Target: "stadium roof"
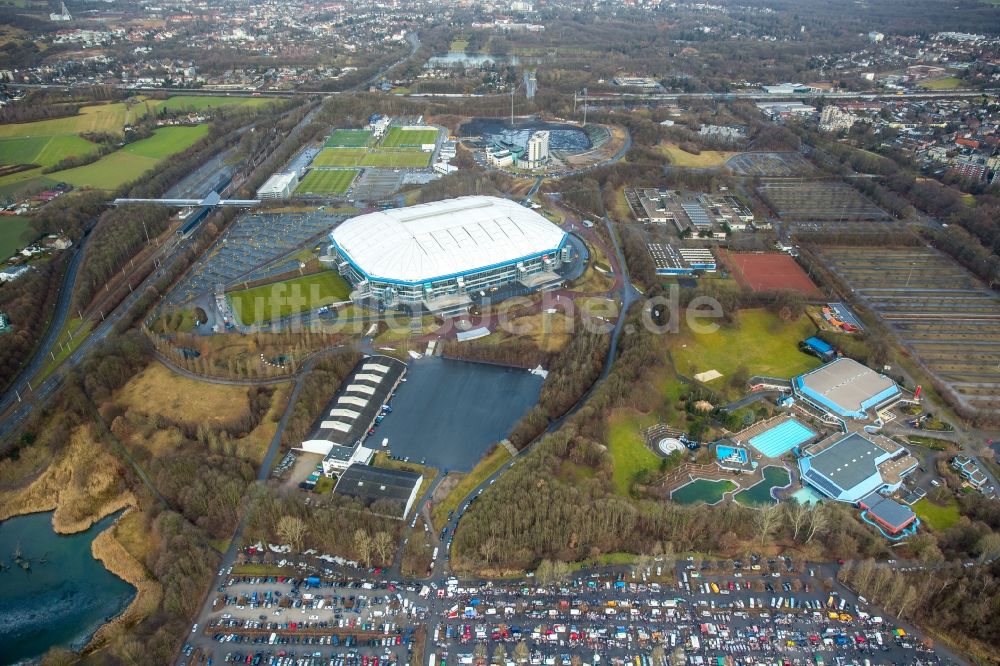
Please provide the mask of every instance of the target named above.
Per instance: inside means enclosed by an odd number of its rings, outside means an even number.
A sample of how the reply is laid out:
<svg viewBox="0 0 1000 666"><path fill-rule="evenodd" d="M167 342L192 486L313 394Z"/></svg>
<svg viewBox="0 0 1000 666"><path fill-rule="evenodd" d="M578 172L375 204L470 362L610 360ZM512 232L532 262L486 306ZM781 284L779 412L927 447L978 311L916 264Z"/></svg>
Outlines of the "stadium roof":
<svg viewBox="0 0 1000 666"><path fill-rule="evenodd" d="M850 433L819 453L800 460L803 478L829 496L835 499L854 502L881 487L884 483L877 466L883 461L891 457L890 453L858 433Z"/></svg>
<svg viewBox="0 0 1000 666"><path fill-rule="evenodd" d="M336 493L362 500L367 506L379 500L387 500L400 506L401 511L404 515L414 492L424 478L419 474L401 470L377 467L361 464L353 464L342 473L335 488Z"/></svg>
<svg viewBox="0 0 1000 666"><path fill-rule="evenodd" d="M557 251L565 241L566 233L537 213L514 202L496 197L469 196L398 209L393 209L361 215L345 221L331 233L331 239L353 265L370 279L407 284L419 284L476 272L488 267L504 265Z"/></svg>
<svg viewBox="0 0 1000 666"><path fill-rule="evenodd" d="M819 368L796 378L794 383L799 392L822 408L842 416L857 418L865 418L867 410L898 394L899 390L894 381L849 358L839 358Z"/></svg>

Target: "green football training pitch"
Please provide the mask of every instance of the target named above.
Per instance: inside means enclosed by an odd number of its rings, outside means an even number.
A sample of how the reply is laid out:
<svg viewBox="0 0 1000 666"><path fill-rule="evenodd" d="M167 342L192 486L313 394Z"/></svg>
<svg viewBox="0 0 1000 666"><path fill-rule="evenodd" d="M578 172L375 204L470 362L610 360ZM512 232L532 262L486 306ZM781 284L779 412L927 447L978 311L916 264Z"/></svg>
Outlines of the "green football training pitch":
<svg viewBox="0 0 1000 666"><path fill-rule="evenodd" d="M340 194L346 192L359 172L357 169L348 169L326 170L311 169L295 190L296 194Z"/></svg>

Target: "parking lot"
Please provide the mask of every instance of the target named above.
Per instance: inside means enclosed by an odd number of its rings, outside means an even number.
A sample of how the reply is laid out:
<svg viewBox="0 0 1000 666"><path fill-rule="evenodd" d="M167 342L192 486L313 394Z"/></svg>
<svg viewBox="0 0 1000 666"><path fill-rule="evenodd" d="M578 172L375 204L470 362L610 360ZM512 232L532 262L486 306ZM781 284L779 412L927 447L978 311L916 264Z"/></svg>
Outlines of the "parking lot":
<svg viewBox="0 0 1000 666"><path fill-rule="evenodd" d="M308 243L316 242L345 217L314 213L265 213L245 214L235 221L168 296L168 302L172 304L184 303L200 295L213 292L218 285L228 286L237 281L251 281L296 269L299 260L289 255Z"/></svg>
<svg viewBox="0 0 1000 666"><path fill-rule="evenodd" d="M529 579L500 584L439 579L428 584L378 579L382 572L338 573L322 562L316 576L274 577L227 576L218 588L207 627L194 626L187 651L194 663L217 661L293 665L372 666L415 663L416 658L431 666L472 663L555 665L574 661L655 666L657 645L667 654L681 649L690 664L707 664L727 656L732 664L881 663L947 663L927 643L833 582L834 567L797 563L781 558L744 562L682 560L675 567L656 563L637 571L582 572L559 584L540 585ZM301 571L313 566L296 563Z"/></svg>

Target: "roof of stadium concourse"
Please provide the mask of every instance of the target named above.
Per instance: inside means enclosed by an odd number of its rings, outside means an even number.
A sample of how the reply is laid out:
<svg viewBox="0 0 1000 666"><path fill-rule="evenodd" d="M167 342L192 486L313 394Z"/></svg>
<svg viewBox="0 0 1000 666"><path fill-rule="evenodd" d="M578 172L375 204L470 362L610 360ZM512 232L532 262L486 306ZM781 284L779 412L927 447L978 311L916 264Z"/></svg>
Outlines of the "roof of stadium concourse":
<svg viewBox="0 0 1000 666"><path fill-rule="evenodd" d="M417 284L478 271L488 267L529 259L556 251L565 241L566 233L541 215L512 201L496 197L468 196L408 207L375 212L349 219L333 230L330 237L354 266L371 279Z"/></svg>
<svg viewBox="0 0 1000 666"><path fill-rule="evenodd" d="M367 504L380 500L388 500L406 505L414 489L422 481L422 475L412 472L354 463L343 472L335 488L335 493L361 499Z"/></svg>
<svg viewBox="0 0 1000 666"><path fill-rule="evenodd" d="M889 453L858 433L850 433L821 452L806 459L809 466L804 476L836 498L851 500L856 500L860 497L845 497L847 493L869 480L874 485L863 494L867 494L882 485L882 480L876 465L889 456Z"/></svg>
<svg viewBox="0 0 1000 666"><path fill-rule="evenodd" d="M796 378L796 385L807 397L817 402L822 406L844 416L862 417L867 409L899 392L894 381L849 358L842 357Z"/></svg>
<svg viewBox="0 0 1000 666"><path fill-rule="evenodd" d="M316 421L309 440L329 441L333 446L329 454L334 458L344 460L351 458L348 452L338 446L352 450L361 441L393 389L406 370L406 364L396 359L382 355L364 358L358 363Z"/></svg>

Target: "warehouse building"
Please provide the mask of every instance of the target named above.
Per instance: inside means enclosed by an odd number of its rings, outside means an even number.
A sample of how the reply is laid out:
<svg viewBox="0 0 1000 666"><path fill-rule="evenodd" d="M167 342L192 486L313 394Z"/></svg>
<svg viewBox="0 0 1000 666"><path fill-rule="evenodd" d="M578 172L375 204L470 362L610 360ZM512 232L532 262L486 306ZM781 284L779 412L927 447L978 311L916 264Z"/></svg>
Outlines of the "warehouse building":
<svg viewBox="0 0 1000 666"><path fill-rule="evenodd" d="M401 519L405 518L413 507L423 479L421 474L400 470L370 466L366 464L352 464L340 477L334 490L337 494L360 500L374 512Z"/></svg>
<svg viewBox="0 0 1000 666"><path fill-rule="evenodd" d="M509 286L518 288L521 292L555 287L563 282L557 270L571 263L574 255L566 232L537 213L506 199L483 196L470 196L365 214L345 221L330 234L330 249L323 262L335 265L340 273L353 285L352 300L373 302L380 307L422 308L430 311L442 312L469 307L473 298Z"/></svg>
<svg viewBox="0 0 1000 666"><path fill-rule="evenodd" d="M374 454L373 450L362 445L372 427L385 411L385 407L406 373L406 364L388 356L371 356L360 361L316 421L309 439L302 442L299 449L311 453L318 453L324 456L322 463L324 474L330 476L343 471L355 464L369 462Z"/></svg>
<svg viewBox="0 0 1000 666"><path fill-rule="evenodd" d="M849 358L839 358L815 370L795 378L792 382L793 393L798 397L821 410L841 418L868 420L871 414L890 405L901 397L901 391L894 381Z"/></svg>

